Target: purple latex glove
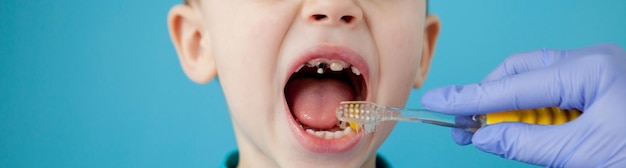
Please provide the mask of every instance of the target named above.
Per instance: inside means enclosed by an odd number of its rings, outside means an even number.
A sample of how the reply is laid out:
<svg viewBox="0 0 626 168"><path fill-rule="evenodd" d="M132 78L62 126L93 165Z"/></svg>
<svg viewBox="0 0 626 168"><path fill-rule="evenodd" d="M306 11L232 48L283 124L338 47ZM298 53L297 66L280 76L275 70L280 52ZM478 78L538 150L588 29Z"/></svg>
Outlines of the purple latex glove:
<svg viewBox="0 0 626 168"><path fill-rule="evenodd" d="M452 86L434 89L426 93L422 98L422 104L426 109L459 116L464 116L509 110L557 106L563 109L578 109L584 112L578 119L561 125L533 125L521 123L503 123L491 125L481 128L474 135L454 128L452 135L455 142L462 145L473 143L480 150L498 155L502 157L532 164L553 167L626 167L626 52L618 46L605 44L571 50L541 50L513 55L507 59L481 83L462 86Z"/></svg>

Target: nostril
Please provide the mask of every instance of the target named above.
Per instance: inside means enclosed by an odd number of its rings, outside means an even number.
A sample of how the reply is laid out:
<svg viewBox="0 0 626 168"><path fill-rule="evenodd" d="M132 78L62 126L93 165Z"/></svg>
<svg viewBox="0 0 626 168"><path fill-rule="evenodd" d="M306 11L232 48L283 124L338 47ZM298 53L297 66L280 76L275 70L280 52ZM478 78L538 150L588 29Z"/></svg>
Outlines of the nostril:
<svg viewBox="0 0 626 168"><path fill-rule="evenodd" d="M354 17L353 16L345 15L347 16L342 16L341 18L341 22L342 21L346 23L351 23L354 19Z"/></svg>
<svg viewBox="0 0 626 168"><path fill-rule="evenodd" d="M332 22L336 22L335 21L336 18L332 18L327 15L323 14L312 14L314 15L310 15L310 20L313 21L323 21L328 19L332 19ZM337 21L349 24L355 21L356 19L357 18L351 15L345 15L341 17L340 16L339 20L336 20Z"/></svg>
<svg viewBox="0 0 626 168"><path fill-rule="evenodd" d="M317 21L322 20L326 18L327 18L327 16L322 14L315 14L311 16L313 19Z"/></svg>

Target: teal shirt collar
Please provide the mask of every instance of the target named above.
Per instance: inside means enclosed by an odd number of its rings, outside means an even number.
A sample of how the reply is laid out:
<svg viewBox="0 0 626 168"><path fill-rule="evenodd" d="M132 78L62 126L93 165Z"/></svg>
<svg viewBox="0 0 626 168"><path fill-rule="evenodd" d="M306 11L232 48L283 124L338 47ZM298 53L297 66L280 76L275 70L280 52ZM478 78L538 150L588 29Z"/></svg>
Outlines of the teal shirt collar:
<svg viewBox="0 0 626 168"><path fill-rule="evenodd" d="M239 151L234 151L227 155L227 156L224 162L224 164L223 166L227 168L236 168L238 164L239 158ZM391 167L387 161L379 154L377 154L376 159L376 168L387 168Z"/></svg>

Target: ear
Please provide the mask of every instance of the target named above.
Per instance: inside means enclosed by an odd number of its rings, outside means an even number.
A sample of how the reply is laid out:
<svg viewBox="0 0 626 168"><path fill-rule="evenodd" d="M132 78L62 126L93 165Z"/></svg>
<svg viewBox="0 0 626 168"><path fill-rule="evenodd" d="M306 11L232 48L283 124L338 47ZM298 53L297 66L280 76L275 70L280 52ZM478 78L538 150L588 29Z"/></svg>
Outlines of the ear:
<svg viewBox="0 0 626 168"><path fill-rule="evenodd" d="M217 71L214 58L211 54L210 43L208 36L203 33L202 21L200 17L192 7L184 5L173 6L168 15L168 26L171 38L177 52L184 73L193 81L201 84L206 83L213 79L216 75Z"/></svg>
<svg viewBox="0 0 626 168"><path fill-rule="evenodd" d="M441 26L440 19L436 16L430 14L426 16L424 28L423 42L421 59L420 64L417 75L416 80L413 87L416 88L420 88L424 82L428 73L431 63Z"/></svg>

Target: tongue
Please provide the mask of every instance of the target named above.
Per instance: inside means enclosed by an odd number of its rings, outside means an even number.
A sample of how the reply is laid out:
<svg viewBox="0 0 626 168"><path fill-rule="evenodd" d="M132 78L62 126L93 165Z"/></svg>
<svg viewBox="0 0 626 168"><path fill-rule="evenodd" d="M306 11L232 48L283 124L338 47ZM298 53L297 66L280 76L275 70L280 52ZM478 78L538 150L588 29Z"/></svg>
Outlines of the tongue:
<svg viewBox="0 0 626 168"><path fill-rule="evenodd" d="M285 92L287 101L292 112L297 119L305 126L318 129L327 129L332 128L336 125L338 121L335 113L337 105L342 101L350 100L354 99L354 91L349 85L341 81L330 79L323 79L304 78L291 81L286 87Z"/></svg>

